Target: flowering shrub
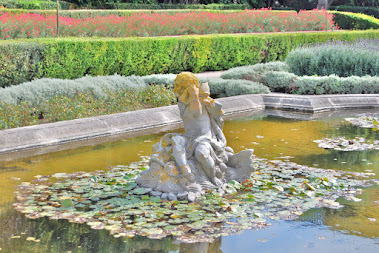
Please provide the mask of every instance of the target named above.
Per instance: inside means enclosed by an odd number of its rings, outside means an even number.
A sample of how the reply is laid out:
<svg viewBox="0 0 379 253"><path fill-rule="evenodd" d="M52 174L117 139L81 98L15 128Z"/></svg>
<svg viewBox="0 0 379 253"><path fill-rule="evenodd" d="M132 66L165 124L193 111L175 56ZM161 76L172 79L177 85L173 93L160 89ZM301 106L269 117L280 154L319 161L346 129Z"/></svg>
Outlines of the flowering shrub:
<svg viewBox="0 0 379 253"><path fill-rule="evenodd" d="M195 34L238 33L269 32L299 31L312 30L320 31L333 26L333 15L325 12L324 10L302 11L298 13L294 12L276 12L266 9L259 10L247 10L240 12L217 13L203 12L175 13L176 14L158 13L135 13L130 16L117 16L113 15L102 17L79 19L64 17L60 17L60 36L91 37L95 36L104 37L123 37L140 36L144 37L155 36L182 35ZM30 13L15 14L9 13L2 13L0 10L0 39L51 37L56 36L56 17Z"/></svg>

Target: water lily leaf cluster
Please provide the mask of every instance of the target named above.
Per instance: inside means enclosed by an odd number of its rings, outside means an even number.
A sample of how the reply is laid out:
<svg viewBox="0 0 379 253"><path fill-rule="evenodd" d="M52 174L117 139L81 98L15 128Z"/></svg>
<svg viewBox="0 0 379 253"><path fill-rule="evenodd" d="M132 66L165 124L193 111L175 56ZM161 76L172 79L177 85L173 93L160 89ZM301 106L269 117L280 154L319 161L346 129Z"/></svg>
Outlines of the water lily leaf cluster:
<svg viewBox="0 0 379 253"><path fill-rule="evenodd" d="M328 149L333 149L339 151L356 151L375 150L379 150L379 141L375 139L372 143L367 142L365 138L361 137L357 137L353 139L346 139L343 137L339 137L335 138L324 138L321 140L315 140L313 141L319 144L317 145L321 148Z"/></svg>
<svg viewBox="0 0 379 253"><path fill-rule="evenodd" d="M224 196L216 191L209 191L194 203L189 203L185 200L181 201L171 201L163 200L158 197L152 197L136 184L135 180L142 171L148 168L148 158L144 157L142 161L128 166L118 166L108 171L98 171L90 173L78 172L71 174L59 173L47 176L37 176L34 181L22 183L18 188L15 209L23 213L30 219L45 217L52 219L62 219L77 223L85 223L93 229L103 229L107 230L116 237L132 237L139 235L157 239L169 236L174 236L182 242L211 241L218 237L238 233L245 229L256 229L268 227L270 220L286 220L298 218L303 212L316 207L341 208L341 204L336 201L341 196L354 201L360 200L354 196L362 191L356 187L368 186L371 182L366 173L355 173L320 169L298 165L294 163L259 159L254 160L258 168L250 178L241 184L235 181L228 182Z"/></svg>
<svg viewBox="0 0 379 253"><path fill-rule="evenodd" d="M371 128L375 131L377 131L379 126L379 119L378 117L370 116L360 116L362 117L354 118L346 118L344 119L354 125L365 128Z"/></svg>

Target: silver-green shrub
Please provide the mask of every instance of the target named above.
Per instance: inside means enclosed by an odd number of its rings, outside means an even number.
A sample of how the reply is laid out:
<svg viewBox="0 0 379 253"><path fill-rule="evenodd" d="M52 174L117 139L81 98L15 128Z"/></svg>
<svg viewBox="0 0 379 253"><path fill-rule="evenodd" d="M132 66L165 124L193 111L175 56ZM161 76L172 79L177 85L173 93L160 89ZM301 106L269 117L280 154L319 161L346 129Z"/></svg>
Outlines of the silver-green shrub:
<svg viewBox="0 0 379 253"><path fill-rule="evenodd" d="M335 75L325 76L297 76L291 73L285 72L269 72L264 76L265 84L269 87L271 91L278 92L282 92L305 95L337 94L379 94L379 76L366 76L360 77L356 76L346 77L339 77Z"/></svg>
<svg viewBox="0 0 379 253"><path fill-rule="evenodd" d="M343 94L350 93L348 87L344 87L341 85L340 78L334 75L322 77L310 76L305 76L301 77L294 81L293 88L298 94L315 94L319 95L324 94Z"/></svg>
<svg viewBox="0 0 379 253"><path fill-rule="evenodd" d="M140 77L148 84L153 85L165 85L168 87L169 87L173 88L175 77L176 79L176 74L155 74L151 75L145 76Z"/></svg>
<svg viewBox="0 0 379 253"><path fill-rule="evenodd" d="M242 79L254 81L258 82L262 82L262 75L270 71L286 71L288 70L288 66L285 62L281 62L275 61L276 62L261 63L253 65L238 67L230 69L224 72L221 76L221 78L226 79Z"/></svg>
<svg viewBox="0 0 379 253"><path fill-rule="evenodd" d="M199 78L200 82L205 83L203 82L208 82L209 88L210 88L211 96L215 98L241 95L250 94L265 94L270 93L270 90L265 86L263 84L246 80L237 80L217 78Z"/></svg>
<svg viewBox="0 0 379 253"><path fill-rule="evenodd" d="M295 74L287 72L281 71L271 71L266 73L266 74L262 76L263 83L272 91L279 92L288 93L291 91L291 87L293 84L294 80L298 78Z"/></svg>
<svg viewBox="0 0 379 253"><path fill-rule="evenodd" d="M249 81L242 82L238 80L234 80L229 82L226 86L225 92L227 97L232 96L250 94L265 94L270 93L270 92L269 88L260 83L253 82Z"/></svg>
<svg viewBox="0 0 379 253"><path fill-rule="evenodd" d="M125 77L118 75L114 75L112 76L102 76L94 77L88 76L73 80L51 79L45 78L36 80L18 85L0 89L0 102L4 102L10 104L16 104L23 101L33 104L39 103L39 101L45 101L57 96L73 97L80 92L90 92L95 98L106 97L109 91L116 91L123 90L138 89L146 87L148 85L139 77L133 76Z"/></svg>
<svg viewBox="0 0 379 253"><path fill-rule="evenodd" d="M210 77L200 77L199 80L202 83L208 82L209 87L210 89L211 97L217 98L229 96L233 96L247 94L264 94L269 93L269 89L261 84L259 83L253 82L246 80L234 80L218 78ZM149 84L154 84L165 85L169 87L173 87L174 82L176 75L174 74L159 74L155 75L151 75L142 77L143 80Z"/></svg>
<svg viewBox="0 0 379 253"><path fill-rule="evenodd" d="M306 75L311 76L313 75L326 76L334 74L341 77L356 76L363 76L367 75L374 76L379 76L379 40L375 39L370 40L360 40L353 42L346 42L336 41L313 45L297 48L289 53L286 59L290 71L300 76Z"/></svg>

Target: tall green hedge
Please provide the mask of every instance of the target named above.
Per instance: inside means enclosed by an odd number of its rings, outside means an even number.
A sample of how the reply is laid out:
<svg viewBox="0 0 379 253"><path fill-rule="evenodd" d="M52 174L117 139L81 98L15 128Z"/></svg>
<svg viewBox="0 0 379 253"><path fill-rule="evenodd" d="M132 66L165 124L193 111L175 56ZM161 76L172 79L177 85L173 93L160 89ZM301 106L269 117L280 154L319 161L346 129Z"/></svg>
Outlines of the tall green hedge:
<svg viewBox="0 0 379 253"><path fill-rule="evenodd" d="M177 73L183 71L201 72L228 69L234 67L278 60L283 61L290 50L300 45L331 40L351 41L360 38L379 38L379 30L371 30L367 31L350 31L328 32L265 34L189 36L172 37L130 38L73 38L18 40L8 40L0 42L0 87L10 86L42 77L69 79L79 78L86 75L111 75L117 73L123 75L143 75L163 73Z"/></svg>
<svg viewBox="0 0 379 253"><path fill-rule="evenodd" d="M0 6L2 6L8 8L35 10L39 10L54 9L56 8L56 3L55 1L33 0L0 0ZM63 9L67 10L74 7L75 5L71 3L59 0L59 5L62 10Z"/></svg>

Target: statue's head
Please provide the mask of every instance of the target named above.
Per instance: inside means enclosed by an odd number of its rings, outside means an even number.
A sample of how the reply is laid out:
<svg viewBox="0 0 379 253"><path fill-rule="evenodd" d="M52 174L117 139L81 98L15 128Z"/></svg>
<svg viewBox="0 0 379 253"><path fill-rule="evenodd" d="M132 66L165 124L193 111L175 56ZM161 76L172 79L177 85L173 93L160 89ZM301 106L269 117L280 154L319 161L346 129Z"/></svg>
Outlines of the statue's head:
<svg viewBox="0 0 379 253"><path fill-rule="evenodd" d="M193 86L194 86L197 88L199 88L199 81L198 79L193 73L189 72L183 72L179 74L178 74L175 80L174 85L174 92L175 94L178 98L183 95L184 91L188 89L188 87Z"/></svg>

